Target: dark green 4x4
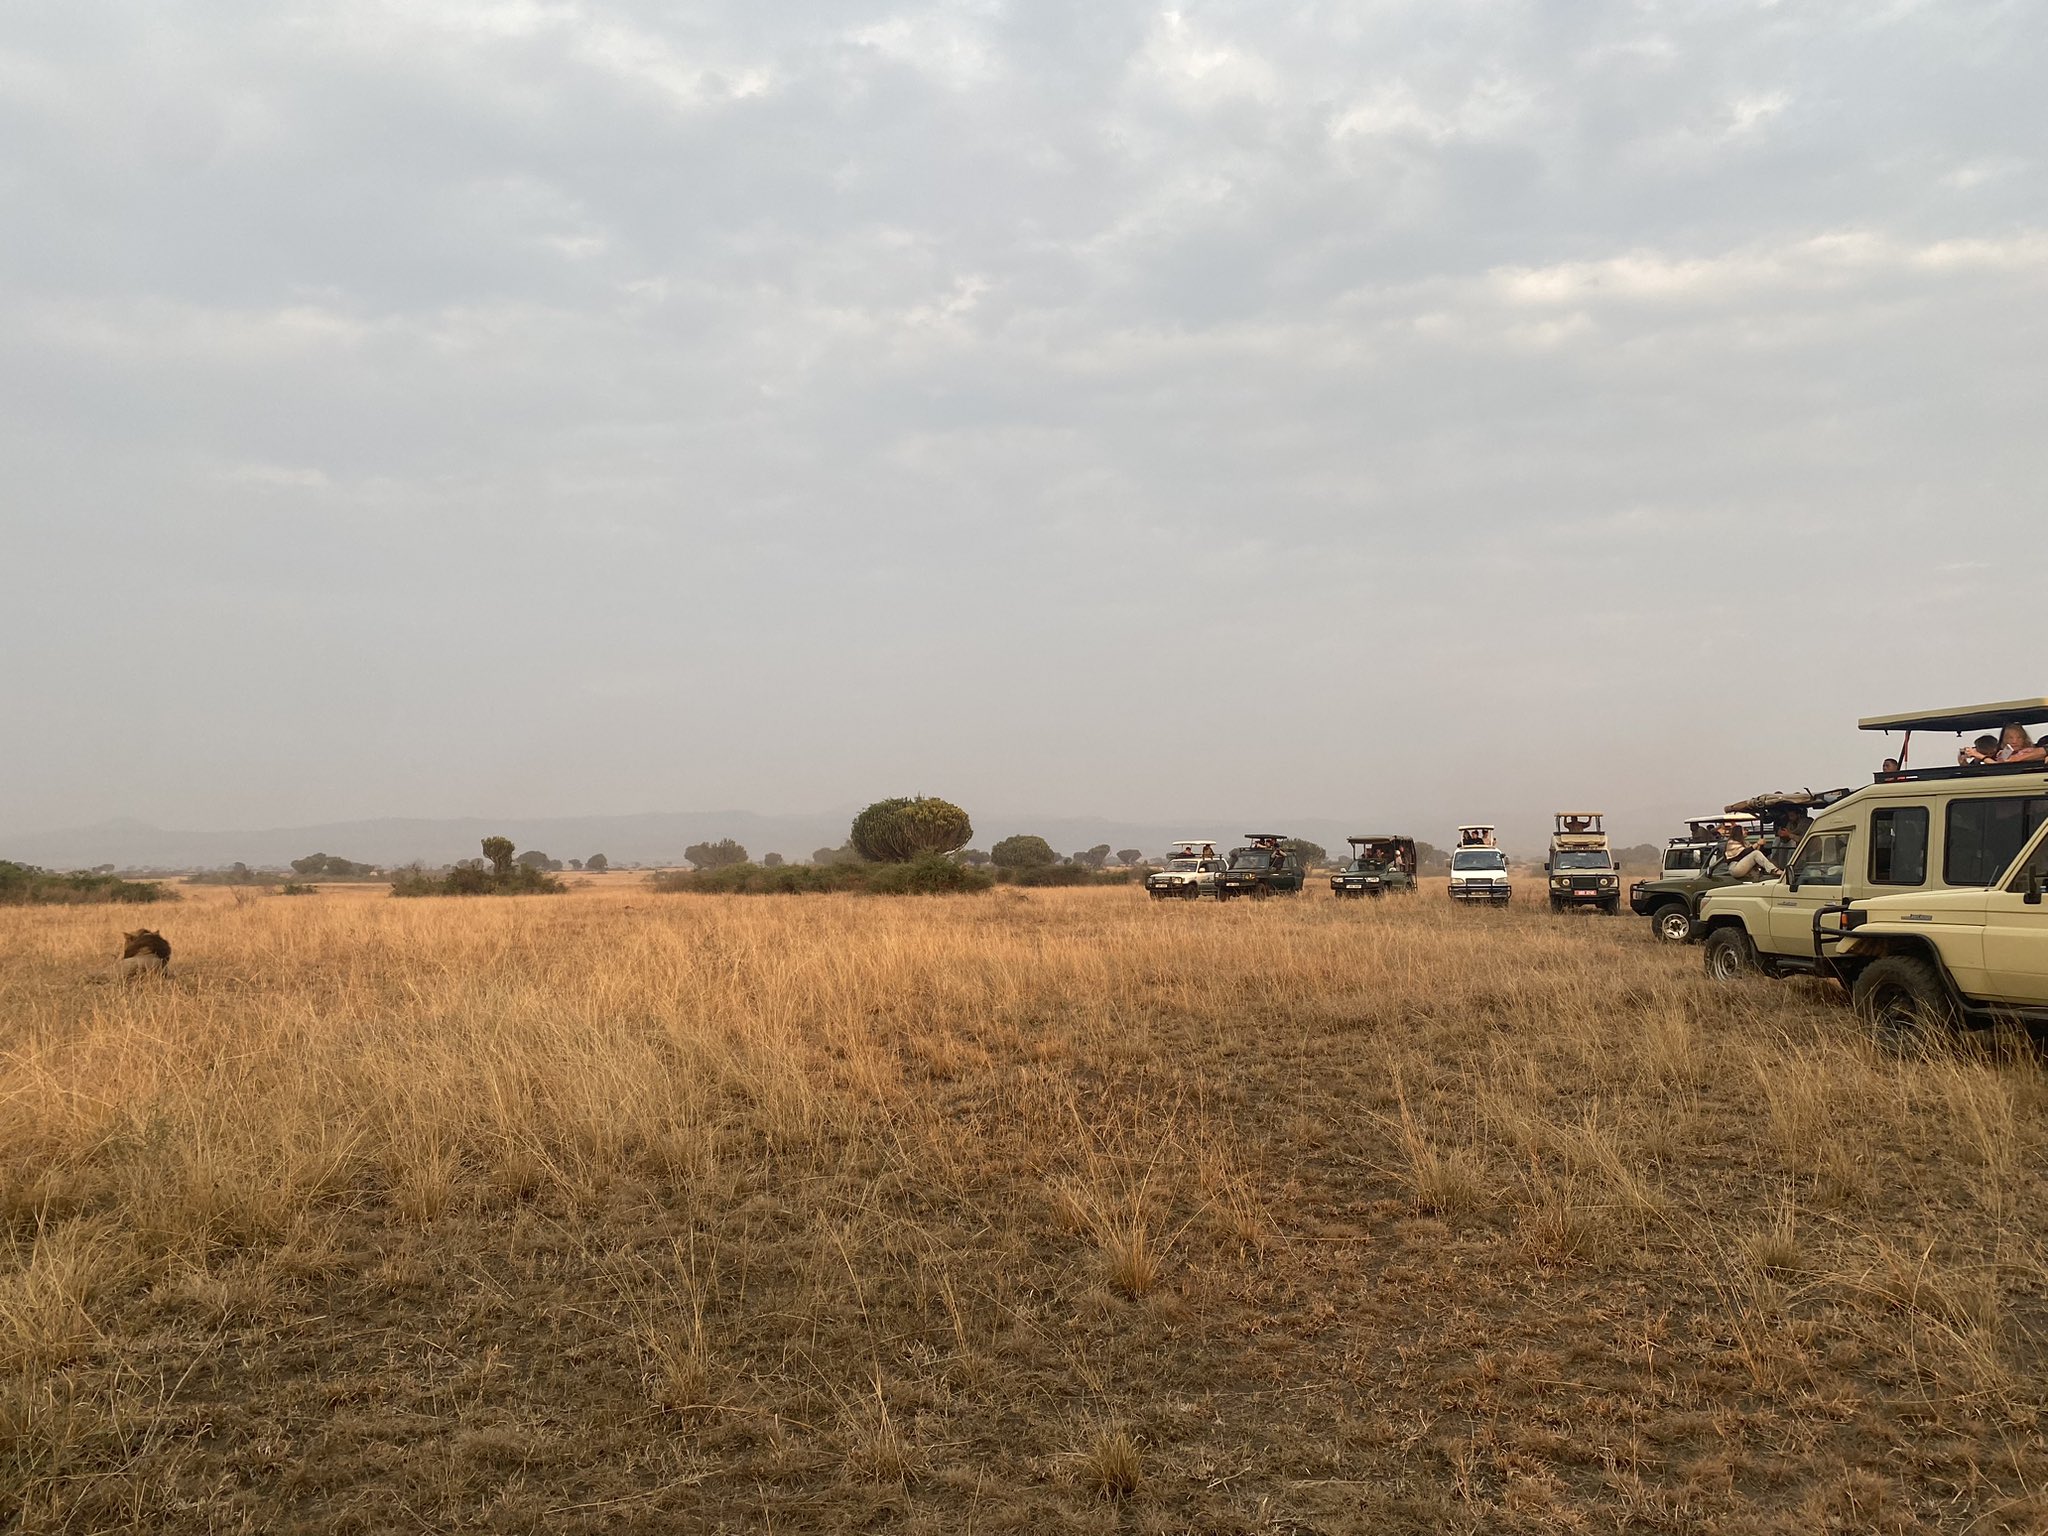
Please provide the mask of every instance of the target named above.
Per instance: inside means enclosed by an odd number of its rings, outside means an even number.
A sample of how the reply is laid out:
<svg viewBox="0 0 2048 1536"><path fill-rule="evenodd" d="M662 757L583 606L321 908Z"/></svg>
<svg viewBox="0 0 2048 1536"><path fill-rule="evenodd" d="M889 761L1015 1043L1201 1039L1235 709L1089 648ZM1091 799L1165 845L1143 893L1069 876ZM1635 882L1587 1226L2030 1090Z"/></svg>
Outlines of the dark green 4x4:
<svg viewBox="0 0 2048 1536"><path fill-rule="evenodd" d="M1305 885L1305 870L1297 854L1282 845L1288 840L1282 834L1246 834L1249 845L1232 850L1224 869L1218 877L1216 891L1218 898L1225 900L1240 896L1263 898L1277 894L1298 895Z"/></svg>

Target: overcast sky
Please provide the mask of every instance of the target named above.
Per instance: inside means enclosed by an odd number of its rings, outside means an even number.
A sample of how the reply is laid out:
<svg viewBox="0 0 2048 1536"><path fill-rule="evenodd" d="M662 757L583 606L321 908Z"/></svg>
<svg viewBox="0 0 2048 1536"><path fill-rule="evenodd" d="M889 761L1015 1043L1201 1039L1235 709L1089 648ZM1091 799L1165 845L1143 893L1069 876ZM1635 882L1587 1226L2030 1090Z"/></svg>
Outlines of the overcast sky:
<svg viewBox="0 0 2048 1536"><path fill-rule="evenodd" d="M1646 839L1703 804L1873 768L1857 714L2048 693L2042 629L2048 268L2048 28L2031 2L1543 3L631 3L464 0L11 0L0 12L0 833L132 815L175 826L251 826L367 816L820 808L921 791L976 807L1145 817L1334 814L1436 835L1474 815L1526 823L1559 803L1602 803Z"/></svg>

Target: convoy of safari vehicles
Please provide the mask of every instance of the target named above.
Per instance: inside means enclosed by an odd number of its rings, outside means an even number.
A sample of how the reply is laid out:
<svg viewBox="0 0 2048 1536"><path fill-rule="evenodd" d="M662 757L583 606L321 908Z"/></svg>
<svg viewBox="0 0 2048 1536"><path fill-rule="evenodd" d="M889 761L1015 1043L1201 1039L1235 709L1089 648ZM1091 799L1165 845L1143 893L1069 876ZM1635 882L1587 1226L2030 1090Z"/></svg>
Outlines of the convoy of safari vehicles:
<svg viewBox="0 0 2048 1536"><path fill-rule="evenodd" d="M1600 811L1558 812L1544 867L1547 876L1551 911L1558 912L1572 907L1591 906L1611 915L1620 911L1619 876Z"/></svg>
<svg viewBox="0 0 2048 1536"><path fill-rule="evenodd" d="M2033 743L2030 730L2048 722L2048 698L1862 719L1862 730L1905 733L1897 769L1819 809L1777 878L1713 889L1700 903L1698 920L1707 974L1723 981L1746 974L1818 976L1841 984L1882 1041L1896 1045L1968 1024L2048 1025L2048 801L2048 753ZM1968 762L1913 769L1908 760L1913 733L1999 731L2025 739Z"/></svg>
<svg viewBox="0 0 2048 1536"><path fill-rule="evenodd" d="M1898 1046L1969 1025L2010 1023L2048 1032L2048 735L2036 743L2031 733L2048 724L2048 697L1863 719L1860 729L1904 734L1899 754L1865 787L1761 795L1687 822L1687 835L1669 840L1658 877L1631 886L1628 901L1661 941L1699 943L1710 978L1815 976L1839 984L1882 1041ZM1302 863L1277 834L1248 835L1248 844L1219 859L1212 840L1185 841L1146 884L1154 898L1298 893L1304 886ZM1620 908L1620 880L1600 812L1559 812L1544 867L1550 907ZM1416 889L1417 846L1411 837L1350 837L1351 860L1331 877L1332 894L1346 899ZM1451 855L1450 894L1454 901L1509 902L1508 868L1489 825L1463 826ZM1915 732L2003 732L1938 765L1913 767L1909 759Z"/></svg>
<svg viewBox="0 0 2048 1536"><path fill-rule="evenodd" d="M1353 853L1349 861L1331 876L1330 883L1333 894L1340 898L1380 897L1389 893L1412 894L1416 891L1417 851L1415 839L1400 835L1354 835L1346 839Z"/></svg>
<svg viewBox="0 0 2048 1536"><path fill-rule="evenodd" d="M1506 856L1496 845L1494 825L1489 824L1470 824L1459 826L1457 842L1451 853L1448 895L1453 902L1507 906L1511 900L1512 889Z"/></svg>

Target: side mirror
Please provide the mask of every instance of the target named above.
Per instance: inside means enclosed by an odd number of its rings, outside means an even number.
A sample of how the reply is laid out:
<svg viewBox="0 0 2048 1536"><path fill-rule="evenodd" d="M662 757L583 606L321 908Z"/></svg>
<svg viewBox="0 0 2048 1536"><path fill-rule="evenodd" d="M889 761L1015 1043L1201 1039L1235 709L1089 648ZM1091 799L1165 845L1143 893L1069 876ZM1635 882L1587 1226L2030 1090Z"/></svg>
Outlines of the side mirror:
<svg viewBox="0 0 2048 1536"><path fill-rule="evenodd" d="M2038 870L2029 870L2022 902L2028 905L2041 905L2043 898L2043 874Z"/></svg>
<svg viewBox="0 0 2048 1536"><path fill-rule="evenodd" d="M1547 860L1543 863L1542 868L1545 873L1549 873L1551 869L1551 863Z"/></svg>

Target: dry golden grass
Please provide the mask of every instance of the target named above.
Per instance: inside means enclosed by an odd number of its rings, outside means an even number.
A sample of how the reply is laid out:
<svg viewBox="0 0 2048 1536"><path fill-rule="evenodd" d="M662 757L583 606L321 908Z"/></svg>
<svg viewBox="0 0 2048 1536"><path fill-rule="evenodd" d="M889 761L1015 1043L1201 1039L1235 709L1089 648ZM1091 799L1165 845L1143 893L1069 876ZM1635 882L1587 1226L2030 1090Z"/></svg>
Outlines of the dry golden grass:
<svg viewBox="0 0 2048 1536"><path fill-rule="evenodd" d="M115 982L116 909L0 911L0 1527L32 1531L1590 1531L2043 1530L2047 1517L2041 1068L2009 1051L1900 1063L1866 1050L1846 1013L1809 985L1712 987L1634 921L1449 911L1447 901L1152 906L1133 890L1046 891L945 899L660 897L614 878L559 898L393 901L361 888L292 899L203 892L163 918L178 957L167 982Z"/></svg>

